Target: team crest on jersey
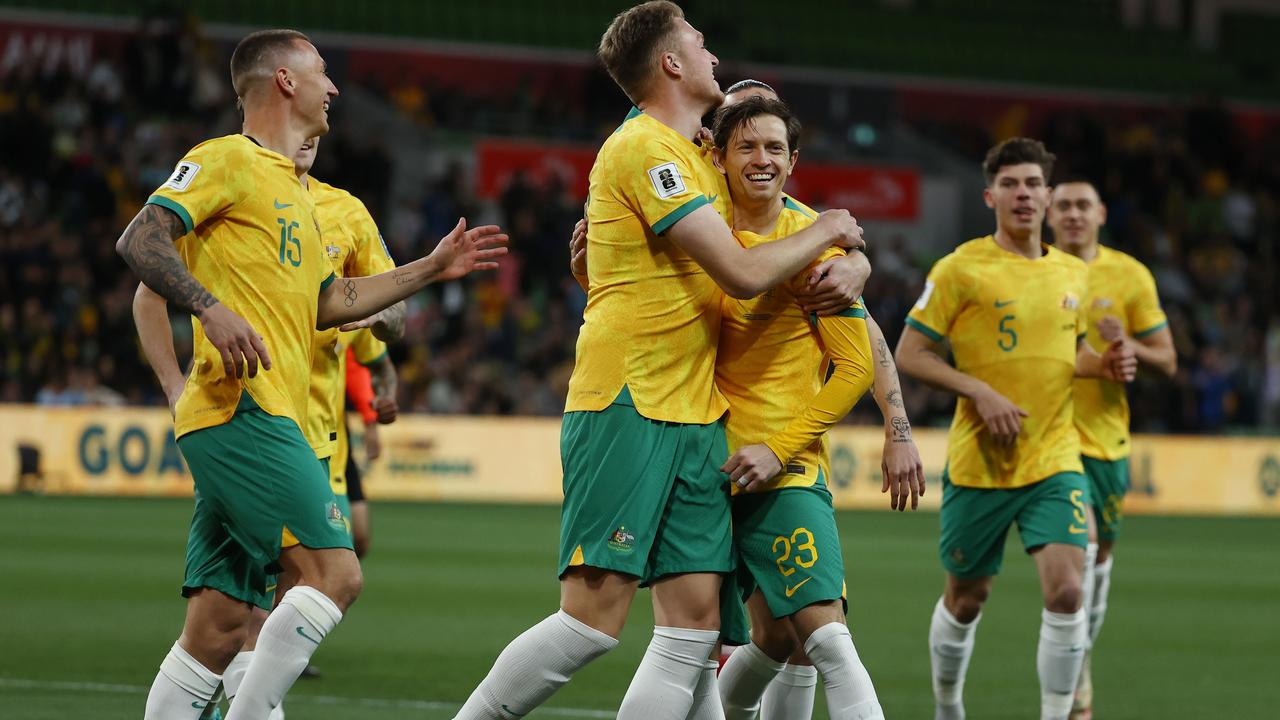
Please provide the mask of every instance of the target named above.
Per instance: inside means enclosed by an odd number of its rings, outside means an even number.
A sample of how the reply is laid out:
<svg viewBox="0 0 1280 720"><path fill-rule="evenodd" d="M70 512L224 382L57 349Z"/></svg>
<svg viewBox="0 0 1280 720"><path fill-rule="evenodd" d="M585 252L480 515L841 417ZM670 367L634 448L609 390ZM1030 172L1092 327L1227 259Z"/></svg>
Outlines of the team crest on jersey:
<svg viewBox="0 0 1280 720"><path fill-rule="evenodd" d="M341 253L341 248L336 246L330 245L326 245L326 250L329 258L336 258L340 257Z"/></svg>
<svg viewBox="0 0 1280 720"><path fill-rule="evenodd" d="M194 178L201 169L201 165L185 160L178 163L172 176L162 186L167 187L179 192L184 191L189 188Z"/></svg>
<svg viewBox="0 0 1280 720"><path fill-rule="evenodd" d="M1061 303L1061 308L1069 310L1077 310L1080 306L1079 297L1072 293L1065 294Z"/></svg>
<svg viewBox="0 0 1280 720"><path fill-rule="evenodd" d="M686 190L683 179L677 166L672 162L668 162L649 169L648 174L652 184L659 198L666 199L683 194Z"/></svg>
<svg viewBox="0 0 1280 720"><path fill-rule="evenodd" d="M635 537L632 533L628 532L625 526L620 526L610 537L607 543L612 550L622 553L631 553L634 549L634 543Z"/></svg>
<svg viewBox="0 0 1280 720"><path fill-rule="evenodd" d="M1097 310L1105 310L1111 307L1113 303L1109 298L1095 298L1091 305L1092 309Z"/></svg>

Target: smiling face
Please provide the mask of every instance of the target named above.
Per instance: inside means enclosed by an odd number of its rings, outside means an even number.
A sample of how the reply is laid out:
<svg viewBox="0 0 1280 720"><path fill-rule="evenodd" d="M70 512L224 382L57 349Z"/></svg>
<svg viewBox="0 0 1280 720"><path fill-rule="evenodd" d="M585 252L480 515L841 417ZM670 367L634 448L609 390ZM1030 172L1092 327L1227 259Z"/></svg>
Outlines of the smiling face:
<svg viewBox="0 0 1280 720"><path fill-rule="evenodd" d="M991 183L984 191L984 200L989 208L995 211L998 228L1016 238L1023 239L1039 231L1044 219L1049 196L1043 169L1039 164L1029 162L999 167Z"/></svg>
<svg viewBox="0 0 1280 720"><path fill-rule="evenodd" d="M1093 185L1087 182L1066 182L1053 188L1048 214L1048 223L1053 230L1056 241L1066 249L1075 254L1097 244L1100 228L1106 223L1106 209Z"/></svg>
<svg viewBox="0 0 1280 720"><path fill-rule="evenodd" d="M732 132L724 148L716 148L713 158L718 169L725 174L734 203L749 206L761 206L777 201L782 195L784 185L794 169L798 156L789 146L787 125L782 118L771 114L760 114L745 120Z"/></svg>
<svg viewBox="0 0 1280 720"><path fill-rule="evenodd" d="M305 41L297 40L288 69L294 83L294 93L293 100L297 115L303 119L310 136L323 135L329 131L328 112L331 100L339 94L336 87L327 74L327 65L314 46Z"/></svg>

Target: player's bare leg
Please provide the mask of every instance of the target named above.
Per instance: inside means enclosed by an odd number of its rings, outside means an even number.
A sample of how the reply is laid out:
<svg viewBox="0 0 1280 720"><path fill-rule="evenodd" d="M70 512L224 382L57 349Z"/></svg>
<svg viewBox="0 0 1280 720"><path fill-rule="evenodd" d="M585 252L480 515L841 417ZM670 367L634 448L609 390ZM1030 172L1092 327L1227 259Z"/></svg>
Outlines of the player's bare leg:
<svg viewBox="0 0 1280 720"><path fill-rule="evenodd" d="M371 543L371 529L369 511L367 500L350 501L351 524L353 544L357 558L363 559L370 549Z"/></svg>
<svg viewBox="0 0 1280 720"><path fill-rule="evenodd" d="M751 625L751 642L735 650L729 657L721 671L719 679L721 697L726 720L752 720L760 716L762 699L767 688L783 669L788 657L801 646L789 621L774 619L761 591L757 590L748 598L746 605Z"/></svg>
<svg viewBox="0 0 1280 720"><path fill-rule="evenodd" d="M976 629L981 617L981 611L990 594L994 576L964 579L948 574L943 596L935 606L930 626L929 641L933 689L935 697L935 717L939 720L964 720L963 696L965 676L973 650Z"/></svg>
<svg viewBox="0 0 1280 720"><path fill-rule="evenodd" d="M620 706L618 716L619 720L651 720L657 718L680 720L687 718L714 647L719 639L720 610L719 603L720 575L713 573L688 573L661 578L652 584L655 628L653 638Z"/></svg>
<svg viewBox="0 0 1280 720"><path fill-rule="evenodd" d="M363 580L358 561L352 551L344 548L314 549L299 545L282 550L279 560L286 574L296 578L296 584L285 593L264 624L251 662L235 702L231 707L227 720L244 720L267 717L281 702L306 665L319 644L336 626L362 589Z"/></svg>
<svg viewBox="0 0 1280 720"><path fill-rule="evenodd" d="M1064 720L1069 716L1088 636L1087 616L1082 608L1084 549L1074 545L1050 543L1032 551L1040 577L1044 605L1037 658L1037 667L1041 685L1041 720Z"/></svg>
<svg viewBox="0 0 1280 720"><path fill-rule="evenodd" d="M833 600L810 605L793 614L790 619L803 645L804 652L821 675L831 717L839 719L878 720L884 717L872 681L856 650L845 619L841 601Z"/></svg>
<svg viewBox="0 0 1280 720"><path fill-rule="evenodd" d="M588 566L575 566L567 569L561 580L560 609L513 640L498 657L488 675L473 692L456 716L457 720L507 720L525 715L548 699L580 669L616 646L639 583L635 577Z"/></svg>
<svg viewBox="0 0 1280 720"><path fill-rule="evenodd" d="M1096 588L1096 567L1098 563L1099 551L1097 520L1092 510L1086 514L1088 529L1088 544L1086 549L1082 579L1082 605L1088 619L1091 632L1087 641L1075 692L1070 716L1072 720L1090 720L1093 692L1091 672L1092 621L1093 617L1092 610L1094 603Z"/></svg>
<svg viewBox="0 0 1280 720"><path fill-rule="evenodd" d="M215 590L201 587L188 597L186 617L181 635L163 661L148 695L144 720L194 720L202 715L215 698L222 680L221 676L245 641L250 618L250 605Z"/></svg>

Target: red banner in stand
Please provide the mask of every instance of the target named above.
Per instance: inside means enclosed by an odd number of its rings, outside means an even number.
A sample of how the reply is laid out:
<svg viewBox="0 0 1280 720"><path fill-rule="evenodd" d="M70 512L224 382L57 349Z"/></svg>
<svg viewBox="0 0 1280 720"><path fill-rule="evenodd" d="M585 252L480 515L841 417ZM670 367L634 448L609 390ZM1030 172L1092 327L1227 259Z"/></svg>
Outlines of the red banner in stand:
<svg viewBox="0 0 1280 720"><path fill-rule="evenodd" d="M816 207L841 207L847 209L858 219L912 221L919 217L919 174L913 169L876 167L806 164L802 161L787 186L787 191L801 201ZM483 140L476 144L479 193L485 197L497 197L517 173L523 173L529 182L540 185L555 177L578 197L586 197L590 171L595 159L596 150L575 146L563 146L507 140Z"/></svg>

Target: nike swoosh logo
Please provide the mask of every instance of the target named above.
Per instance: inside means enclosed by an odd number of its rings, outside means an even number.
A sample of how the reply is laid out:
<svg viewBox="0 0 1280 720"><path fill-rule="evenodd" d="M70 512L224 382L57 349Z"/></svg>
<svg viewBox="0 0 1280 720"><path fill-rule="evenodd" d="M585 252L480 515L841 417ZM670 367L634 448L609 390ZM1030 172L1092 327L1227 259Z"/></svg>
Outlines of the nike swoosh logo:
<svg viewBox="0 0 1280 720"><path fill-rule="evenodd" d="M808 582L814 578L808 577L794 586L788 586L785 591L786 598L791 598L798 589Z"/></svg>
<svg viewBox="0 0 1280 720"><path fill-rule="evenodd" d="M1074 526L1069 526L1069 534L1084 534L1088 532L1087 528L1078 528Z"/></svg>
<svg viewBox="0 0 1280 720"><path fill-rule="evenodd" d="M274 200L274 207L278 210L287 208L292 206L292 204L281 204L278 200Z"/></svg>
<svg viewBox="0 0 1280 720"><path fill-rule="evenodd" d="M1002 308L1009 305L1017 301L1015 300L1009 300L1005 301L995 300L995 308Z"/></svg>
<svg viewBox="0 0 1280 720"><path fill-rule="evenodd" d="M709 203L714 204L718 197L718 194L712 194L708 199Z"/></svg>
<svg viewBox="0 0 1280 720"><path fill-rule="evenodd" d="M504 711L516 717L522 717L528 713L519 713L511 709L505 704L500 705Z"/></svg>
<svg viewBox="0 0 1280 720"><path fill-rule="evenodd" d="M306 634L302 626L297 626L296 629L297 634L314 643L318 645L320 644L320 641L313 638Z"/></svg>

